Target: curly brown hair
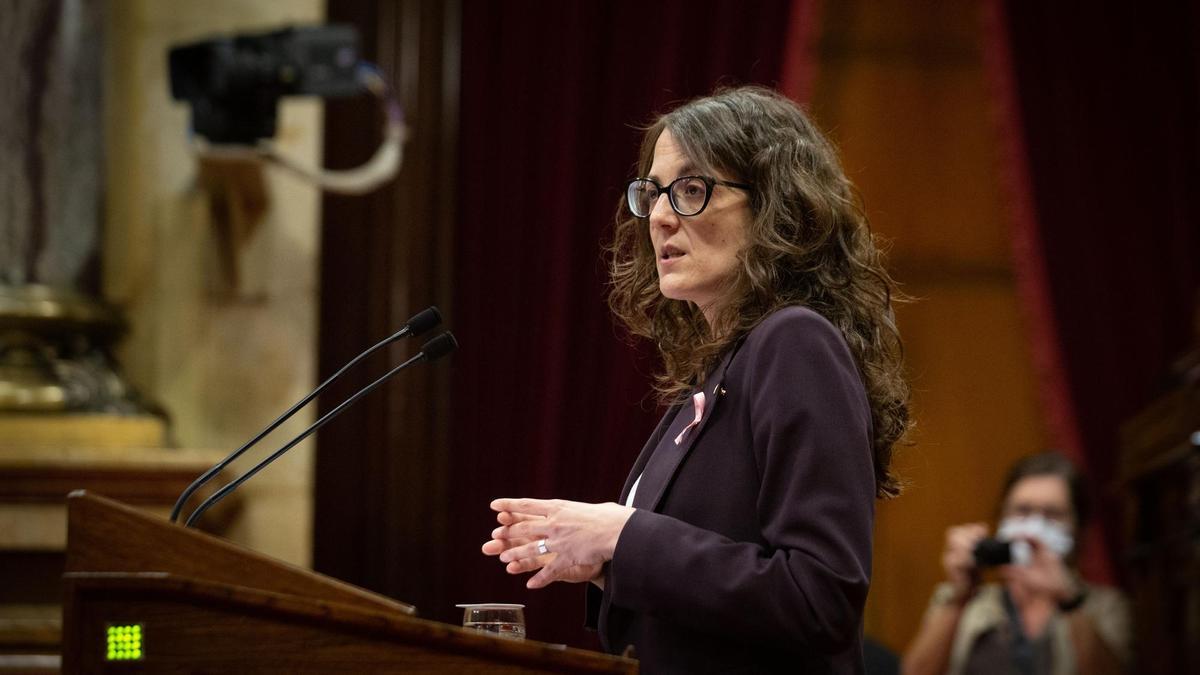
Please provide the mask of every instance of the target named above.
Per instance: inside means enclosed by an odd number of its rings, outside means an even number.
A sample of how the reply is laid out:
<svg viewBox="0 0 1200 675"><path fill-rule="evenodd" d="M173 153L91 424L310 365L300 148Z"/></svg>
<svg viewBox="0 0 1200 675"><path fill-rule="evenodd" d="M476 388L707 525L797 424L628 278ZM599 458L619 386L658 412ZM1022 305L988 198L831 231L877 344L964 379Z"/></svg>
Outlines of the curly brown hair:
<svg viewBox="0 0 1200 675"><path fill-rule="evenodd" d="M754 186L750 193L751 220L735 274L724 286L726 301L710 327L695 303L665 298L659 291L656 259L645 219L634 217L622 199L612 244L610 308L633 334L653 340L665 366L655 385L663 403L678 402L716 363L724 352L770 313L787 305L803 305L821 314L842 332L861 372L872 414L876 494L880 498L898 496L902 485L889 469L894 446L909 429L909 389L903 374L902 347L891 305L901 297L886 269L855 190L841 168L835 149L795 103L770 89L752 86L717 90L713 95L695 99L661 116L645 129L638 165L638 176L649 173L658 136L668 129L689 159L702 170L723 173Z"/></svg>

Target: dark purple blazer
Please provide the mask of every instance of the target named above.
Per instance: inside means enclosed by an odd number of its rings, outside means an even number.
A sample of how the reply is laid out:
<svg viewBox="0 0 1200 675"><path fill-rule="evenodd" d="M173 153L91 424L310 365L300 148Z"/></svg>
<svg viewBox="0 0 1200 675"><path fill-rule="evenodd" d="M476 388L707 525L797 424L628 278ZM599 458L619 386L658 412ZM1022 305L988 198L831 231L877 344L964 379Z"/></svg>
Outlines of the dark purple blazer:
<svg viewBox="0 0 1200 675"><path fill-rule="evenodd" d="M637 509L623 529L606 572L604 594L589 584L589 615L597 622L605 649L619 654L632 644L644 673L759 672L862 673L862 615L869 584L875 487L871 443L871 417L862 379L841 332L814 311L793 305L773 313L727 353L704 384L706 404L702 420L676 446L674 437L694 416L691 403L670 409L642 450L621 493L622 504L640 474L634 505Z"/></svg>

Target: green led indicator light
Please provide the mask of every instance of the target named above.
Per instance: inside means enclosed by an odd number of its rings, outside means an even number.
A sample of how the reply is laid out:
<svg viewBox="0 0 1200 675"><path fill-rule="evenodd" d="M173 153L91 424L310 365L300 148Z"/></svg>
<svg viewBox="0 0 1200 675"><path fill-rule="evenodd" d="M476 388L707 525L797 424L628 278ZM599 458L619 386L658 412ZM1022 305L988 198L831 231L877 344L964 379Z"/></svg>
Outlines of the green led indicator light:
<svg viewBox="0 0 1200 675"><path fill-rule="evenodd" d="M106 661L138 661L144 659L143 628L142 624L113 624L106 627Z"/></svg>

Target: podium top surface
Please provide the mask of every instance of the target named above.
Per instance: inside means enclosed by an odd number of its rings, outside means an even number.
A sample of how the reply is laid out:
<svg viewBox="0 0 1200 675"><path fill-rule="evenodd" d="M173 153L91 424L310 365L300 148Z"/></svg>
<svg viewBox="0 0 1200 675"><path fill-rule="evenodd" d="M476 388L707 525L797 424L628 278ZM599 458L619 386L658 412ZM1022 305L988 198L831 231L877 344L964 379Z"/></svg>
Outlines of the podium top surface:
<svg viewBox="0 0 1200 675"><path fill-rule="evenodd" d="M410 615L416 613L413 607L318 573L261 554L212 535L176 524L113 500L84 491L75 491L68 498L68 543L65 572L161 572L184 577L289 594Z"/></svg>

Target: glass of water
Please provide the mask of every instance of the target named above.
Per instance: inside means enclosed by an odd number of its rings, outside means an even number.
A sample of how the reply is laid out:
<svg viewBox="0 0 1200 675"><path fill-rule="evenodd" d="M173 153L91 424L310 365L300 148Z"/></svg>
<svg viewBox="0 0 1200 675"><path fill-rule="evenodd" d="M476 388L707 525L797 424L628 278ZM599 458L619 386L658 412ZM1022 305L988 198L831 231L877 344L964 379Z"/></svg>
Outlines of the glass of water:
<svg viewBox="0 0 1200 675"><path fill-rule="evenodd" d="M462 625L466 628L514 639L525 639L526 630L523 604L489 603L478 603L476 604L461 604L455 605L464 610Z"/></svg>

